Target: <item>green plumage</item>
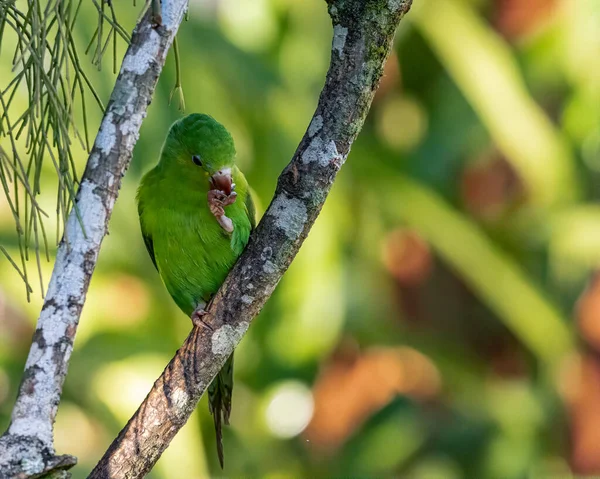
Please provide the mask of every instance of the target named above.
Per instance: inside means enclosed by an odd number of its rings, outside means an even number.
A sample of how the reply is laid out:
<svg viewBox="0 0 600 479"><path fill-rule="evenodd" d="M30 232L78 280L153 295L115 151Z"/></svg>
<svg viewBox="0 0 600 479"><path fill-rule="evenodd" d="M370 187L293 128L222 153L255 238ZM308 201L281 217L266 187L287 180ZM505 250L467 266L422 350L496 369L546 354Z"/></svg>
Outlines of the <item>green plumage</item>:
<svg viewBox="0 0 600 479"><path fill-rule="evenodd" d="M197 308L203 308L215 294L246 245L255 222L254 209L247 181L235 164L235 148L230 134L223 126L207 115L192 114L174 123L166 137L158 165L143 177L138 192L138 208L142 233L149 253L167 289L180 309L190 317ZM229 421L233 383L233 354L209 388L209 404L215 423L219 460L223 466L221 424ZM209 208L207 194L212 188L210 180L213 175L230 169L237 196L235 203L224 207L225 215L233 222L233 230L230 234L221 226Z"/></svg>

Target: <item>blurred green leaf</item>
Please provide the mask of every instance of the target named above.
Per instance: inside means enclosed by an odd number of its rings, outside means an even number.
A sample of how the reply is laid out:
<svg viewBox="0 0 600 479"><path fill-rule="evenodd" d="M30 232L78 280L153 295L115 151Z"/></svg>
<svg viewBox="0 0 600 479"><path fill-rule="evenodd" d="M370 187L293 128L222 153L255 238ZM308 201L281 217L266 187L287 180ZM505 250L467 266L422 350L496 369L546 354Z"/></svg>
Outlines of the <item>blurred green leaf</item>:
<svg viewBox="0 0 600 479"><path fill-rule="evenodd" d="M389 201L398 217L413 227L429 241L440 256L454 268L457 272L527 347L548 365L556 365L559 360L574 347L574 340L566 320L549 299L545 297L524 273L517 263L495 246L475 224L448 206L432 191L407 178L395 179L388 189Z"/></svg>
<svg viewBox="0 0 600 479"><path fill-rule="evenodd" d="M525 181L532 201L543 206L575 199L580 193L572 154L561 134L527 92L517 65L508 45L494 32L485 23L468 3L457 0L425 0L416 4L411 17L479 115L497 144Z"/></svg>

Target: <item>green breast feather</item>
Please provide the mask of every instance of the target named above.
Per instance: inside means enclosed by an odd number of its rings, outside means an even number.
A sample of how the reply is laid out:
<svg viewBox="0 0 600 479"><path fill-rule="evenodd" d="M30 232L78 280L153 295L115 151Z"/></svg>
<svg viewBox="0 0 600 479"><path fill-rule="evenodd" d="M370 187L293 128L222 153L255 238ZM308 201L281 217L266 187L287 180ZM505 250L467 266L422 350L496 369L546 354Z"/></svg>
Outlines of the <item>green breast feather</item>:
<svg viewBox="0 0 600 479"><path fill-rule="evenodd" d="M139 193L138 209L143 237L150 256L169 292L182 311L189 316L201 302L206 303L219 288L231 268L247 244L251 230L255 225L255 213L252 198L247 188L243 188L240 184L247 182L240 171L236 184L239 189L237 201L232 205L225 207L226 213L233 221L234 227L232 234L226 234L205 205L195 199L190 201L185 194L181 194L178 201L172 201L168 192L159 192L169 183L155 178L152 171L143 180Z"/></svg>

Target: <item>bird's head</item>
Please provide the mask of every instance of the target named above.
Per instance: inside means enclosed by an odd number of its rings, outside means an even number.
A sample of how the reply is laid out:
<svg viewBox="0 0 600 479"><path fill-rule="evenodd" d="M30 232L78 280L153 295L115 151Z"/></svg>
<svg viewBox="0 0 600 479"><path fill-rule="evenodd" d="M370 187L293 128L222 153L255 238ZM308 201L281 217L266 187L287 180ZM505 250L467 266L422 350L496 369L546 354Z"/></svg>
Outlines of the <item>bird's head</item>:
<svg viewBox="0 0 600 479"><path fill-rule="evenodd" d="M191 114L174 123L169 132L165 146L168 154L162 156L168 163L168 169L175 168L179 178L190 181L201 190L208 189L218 189L229 195L235 187L232 178L232 169L234 165L236 153L233 140L226 128L209 115L201 114Z"/></svg>

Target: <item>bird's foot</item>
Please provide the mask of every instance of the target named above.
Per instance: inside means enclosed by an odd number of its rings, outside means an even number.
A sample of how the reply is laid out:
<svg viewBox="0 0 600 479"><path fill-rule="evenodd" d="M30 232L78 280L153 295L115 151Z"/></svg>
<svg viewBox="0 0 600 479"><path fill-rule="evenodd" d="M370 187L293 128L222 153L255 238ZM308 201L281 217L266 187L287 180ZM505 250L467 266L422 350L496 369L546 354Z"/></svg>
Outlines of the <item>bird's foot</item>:
<svg viewBox="0 0 600 479"><path fill-rule="evenodd" d="M207 197L210 211L216 217L225 215L224 209L224 205L223 201L226 196L222 191L213 189L208 191Z"/></svg>
<svg viewBox="0 0 600 479"><path fill-rule="evenodd" d="M223 200L222 199L223 206L227 206L232 204L235 203L235 202L237 198L237 193L234 191L232 191L228 196L227 194Z"/></svg>
<svg viewBox="0 0 600 479"><path fill-rule="evenodd" d="M202 304L193 312L191 316L191 320L194 326L199 327L204 327L212 331L214 330L208 323L204 321L204 317L209 313L203 308L207 305Z"/></svg>
<svg viewBox="0 0 600 479"><path fill-rule="evenodd" d="M228 233L233 233L233 224L231 219L225 215L224 207L233 204L236 200L237 194L234 190L227 196L223 191L214 189L208 191L207 197L210 211L215 217L222 228Z"/></svg>
<svg viewBox="0 0 600 479"><path fill-rule="evenodd" d="M232 220L228 217L224 215L216 218L218 222L224 231L230 234L233 232L234 228Z"/></svg>

